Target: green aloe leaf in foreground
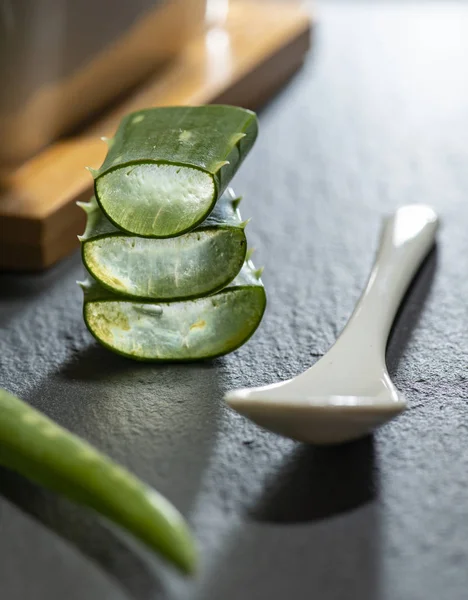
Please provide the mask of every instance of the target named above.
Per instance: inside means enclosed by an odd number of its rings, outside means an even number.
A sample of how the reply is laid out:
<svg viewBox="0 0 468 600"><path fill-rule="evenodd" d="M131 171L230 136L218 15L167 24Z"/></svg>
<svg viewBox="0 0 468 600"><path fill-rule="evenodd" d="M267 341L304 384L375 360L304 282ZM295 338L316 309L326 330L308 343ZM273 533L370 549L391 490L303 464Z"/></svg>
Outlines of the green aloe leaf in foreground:
<svg viewBox="0 0 468 600"><path fill-rule="evenodd" d="M141 236L162 238L180 235L192 229L207 217L252 147L257 135L257 121L255 113L238 107L219 105L194 107L167 107L147 109L132 113L123 118L115 136L109 143L108 153L101 168L93 173L95 180L95 193L98 203L111 221L122 230Z"/></svg>
<svg viewBox="0 0 468 600"><path fill-rule="evenodd" d="M8 392L0 388L0 464L17 472L26 477L79 503L92 508L124 528L185 572L189 573L194 570L196 559L194 542L183 518L165 498L83 440L58 425L41 413Z"/></svg>
<svg viewBox="0 0 468 600"><path fill-rule="evenodd" d="M119 293L130 297L166 301L195 298L213 293L223 288L233 280L239 272L245 260L247 243L244 231L245 226L237 209L238 202L232 189L228 188L216 205L209 217L199 226L190 232L174 238L156 239L131 236L117 229L106 217L95 201L80 204L87 213L87 224L85 234L81 237L83 262L91 275L105 287Z"/></svg>
<svg viewBox="0 0 468 600"><path fill-rule="evenodd" d="M266 307L266 294L258 272L249 261L231 284L216 294L192 300L166 303L138 302L116 295L94 282L83 283L84 295L84 319L87 326L96 339L109 349L133 359L152 361L189 361L216 357L235 350L248 340L258 327Z"/></svg>

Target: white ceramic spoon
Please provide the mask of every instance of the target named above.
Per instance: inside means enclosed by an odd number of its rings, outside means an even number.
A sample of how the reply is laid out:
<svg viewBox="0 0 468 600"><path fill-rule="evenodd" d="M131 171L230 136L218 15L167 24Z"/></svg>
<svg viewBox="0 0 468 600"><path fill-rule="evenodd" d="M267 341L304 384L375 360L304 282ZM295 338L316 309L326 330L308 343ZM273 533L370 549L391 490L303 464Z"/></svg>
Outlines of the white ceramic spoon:
<svg viewBox="0 0 468 600"><path fill-rule="evenodd" d="M231 407L266 429L300 441L319 444L339 443L359 438L394 417L406 408L406 402L390 380L385 361L385 353L388 336L399 305L413 277L435 241L438 219L433 209L424 205L409 205L401 208L385 220L378 253L366 287L350 319L336 343L317 363L301 375L281 383L261 387L230 391L225 398Z"/></svg>

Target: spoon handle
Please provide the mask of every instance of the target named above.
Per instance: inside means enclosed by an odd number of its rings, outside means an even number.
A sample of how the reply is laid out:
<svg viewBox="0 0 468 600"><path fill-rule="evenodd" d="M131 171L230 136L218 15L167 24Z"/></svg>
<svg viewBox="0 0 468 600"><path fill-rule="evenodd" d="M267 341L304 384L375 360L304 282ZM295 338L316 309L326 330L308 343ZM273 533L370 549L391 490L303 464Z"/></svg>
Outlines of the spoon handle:
<svg viewBox="0 0 468 600"><path fill-rule="evenodd" d="M389 333L398 308L413 277L434 243L439 220L434 210L428 206L415 204L402 207L384 221L378 252L366 287L343 333L356 335L359 346L374 350L382 358L384 354Z"/></svg>

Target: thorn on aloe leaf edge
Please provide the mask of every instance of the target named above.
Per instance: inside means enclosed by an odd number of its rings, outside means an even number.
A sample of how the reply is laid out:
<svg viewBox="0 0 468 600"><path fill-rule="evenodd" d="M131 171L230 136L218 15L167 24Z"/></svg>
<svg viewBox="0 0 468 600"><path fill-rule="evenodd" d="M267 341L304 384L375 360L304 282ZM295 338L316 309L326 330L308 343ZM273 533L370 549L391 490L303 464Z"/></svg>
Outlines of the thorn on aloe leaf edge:
<svg viewBox="0 0 468 600"><path fill-rule="evenodd" d="M222 161L220 161L214 165L214 173L216 173L224 166L230 164L230 162L226 160Z"/></svg>
<svg viewBox="0 0 468 600"><path fill-rule="evenodd" d="M248 248L246 255L246 259L244 260L248 261L250 260L255 251L255 248L251 248L249 250Z"/></svg>
<svg viewBox="0 0 468 600"><path fill-rule="evenodd" d="M87 214L88 214L93 211L95 207L94 206L92 202L88 202L78 201L77 200L76 205L79 207Z"/></svg>
<svg viewBox="0 0 468 600"><path fill-rule="evenodd" d="M99 173L99 171L88 166L86 167L85 167L90 173L93 177L95 179L96 179Z"/></svg>
<svg viewBox="0 0 468 600"><path fill-rule="evenodd" d="M235 145L239 143L245 136L246 138L246 133L237 133L233 135L231 139L232 144Z"/></svg>
<svg viewBox="0 0 468 600"><path fill-rule="evenodd" d="M244 197L240 196L236 198L232 201L232 203L233 209L236 210L238 209L239 205L243 198Z"/></svg>
<svg viewBox="0 0 468 600"><path fill-rule="evenodd" d="M250 218L246 220L241 222L240 225L241 228L244 229L245 229L246 226L250 223L251 219L252 218Z"/></svg>
<svg viewBox="0 0 468 600"><path fill-rule="evenodd" d="M102 136L100 139L107 144L109 150L112 147L114 143L114 138L109 138L105 136Z"/></svg>
<svg viewBox="0 0 468 600"><path fill-rule="evenodd" d="M260 279L263 273L264 269L263 265L262 267L259 268L255 270L254 271L253 273L257 280L261 280Z"/></svg>

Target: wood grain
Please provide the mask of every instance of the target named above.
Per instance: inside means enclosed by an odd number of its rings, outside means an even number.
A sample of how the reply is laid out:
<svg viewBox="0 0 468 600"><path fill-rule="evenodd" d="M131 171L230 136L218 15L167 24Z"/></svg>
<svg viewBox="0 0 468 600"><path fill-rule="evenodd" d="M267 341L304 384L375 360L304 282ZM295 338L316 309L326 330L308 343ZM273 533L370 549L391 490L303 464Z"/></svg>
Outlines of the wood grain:
<svg viewBox="0 0 468 600"><path fill-rule="evenodd" d="M92 193L92 179L85 166L100 167L106 152L106 145L100 140L100 136L112 136L122 116L131 111L145 107L183 104L192 105L220 102L256 108L273 94L301 64L310 44L310 16L297 5L289 3L281 4L239 0L231 5L226 21L209 29L186 47L178 59L155 79L147 82L130 98L115 108L77 137L64 140L54 144L15 171L3 174L0 201L0 268L33 269L47 267L69 253L77 244L76 235L82 231L83 220L74 202Z"/></svg>

